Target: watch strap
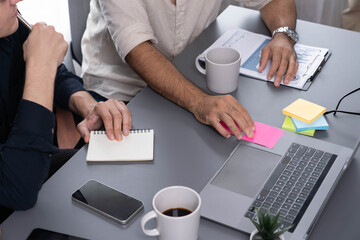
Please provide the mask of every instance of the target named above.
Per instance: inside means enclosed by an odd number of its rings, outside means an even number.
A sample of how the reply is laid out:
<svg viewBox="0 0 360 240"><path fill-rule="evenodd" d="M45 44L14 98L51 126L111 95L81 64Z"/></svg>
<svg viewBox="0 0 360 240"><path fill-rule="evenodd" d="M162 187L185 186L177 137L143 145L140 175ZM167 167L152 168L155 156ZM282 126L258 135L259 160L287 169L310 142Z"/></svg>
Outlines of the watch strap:
<svg viewBox="0 0 360 240"><path fill-rule="evenodd" d="M299 38L298 34L295 29L294 29L290 27L286 26L284 27L280 27L274 30L272 34L272 38L278 33L283 33L287 34L289 38L290 38L294 41L296 42L294 43L298 42Z"/></svg>

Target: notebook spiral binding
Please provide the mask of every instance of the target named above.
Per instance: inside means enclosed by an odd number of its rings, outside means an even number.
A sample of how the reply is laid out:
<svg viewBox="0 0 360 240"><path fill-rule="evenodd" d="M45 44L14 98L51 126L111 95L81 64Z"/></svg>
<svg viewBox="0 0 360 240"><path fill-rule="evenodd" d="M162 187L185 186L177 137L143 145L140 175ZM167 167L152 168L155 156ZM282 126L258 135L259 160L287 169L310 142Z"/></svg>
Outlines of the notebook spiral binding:
<svg viewBox="0 0 360 240"><path fill-rule="evenodd" d="M149 133L154 130L150 129L132 129L128 132L130 132L130 134L139 133ZM106 134L106 131L102 130L98 130L96 131L91 131L96 135Z"/></svg>

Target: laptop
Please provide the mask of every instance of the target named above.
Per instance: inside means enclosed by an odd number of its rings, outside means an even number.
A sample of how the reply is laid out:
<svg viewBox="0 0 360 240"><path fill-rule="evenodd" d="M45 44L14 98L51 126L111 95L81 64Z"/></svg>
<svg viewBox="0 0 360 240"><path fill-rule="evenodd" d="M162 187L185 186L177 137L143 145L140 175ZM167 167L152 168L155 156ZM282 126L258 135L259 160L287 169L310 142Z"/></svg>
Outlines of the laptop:
<svg viewBox="0 0 360 240"><path fill-rule="evenodd" d="M255 209L269 210L270 214L275 215L280 211L281 229L291 225L291 229L284 234L285 239L307 239L324 207L340 178L349 165L355 152L359 145L359 139L353 149L294 133L286 130L275 146L271 149L245 141L240 142L223 165L207 184L200 194L202 199L202 205L201 216L206 218L247 233L251 233L256 228L248 218L256 219Z"/></svg>

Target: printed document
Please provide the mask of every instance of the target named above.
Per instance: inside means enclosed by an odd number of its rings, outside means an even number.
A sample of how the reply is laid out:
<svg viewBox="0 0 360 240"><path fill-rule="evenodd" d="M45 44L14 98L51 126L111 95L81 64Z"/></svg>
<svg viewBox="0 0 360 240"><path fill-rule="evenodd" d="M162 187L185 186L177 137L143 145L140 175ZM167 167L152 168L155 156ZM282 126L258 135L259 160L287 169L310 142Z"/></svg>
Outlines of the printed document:
<svg viewBox="0 0 360 240"><path fill-rule="evenodd" d="M240 52L241 56L241 61L240 74L253 78L267 81L267 74L269 71L271 65L271 61L270 59L264 71L260 72L257 71L262 50L271 39L270 37L264 35L251 32L239 28L237 29L229 30L217 40L207 49L202 53L204 54L209 50L215 47L221 47L221 46L234 48ZM326 60L329 53L329 49L309 46L297 43L294 47L298 58L299 67L295 77L287 86L300 89L303 89L304 85L313 78ZM274 77L268 81L274 81ZM204 57L199 59L204 61ZM282 82L281 84L286 85Z"/></svg>

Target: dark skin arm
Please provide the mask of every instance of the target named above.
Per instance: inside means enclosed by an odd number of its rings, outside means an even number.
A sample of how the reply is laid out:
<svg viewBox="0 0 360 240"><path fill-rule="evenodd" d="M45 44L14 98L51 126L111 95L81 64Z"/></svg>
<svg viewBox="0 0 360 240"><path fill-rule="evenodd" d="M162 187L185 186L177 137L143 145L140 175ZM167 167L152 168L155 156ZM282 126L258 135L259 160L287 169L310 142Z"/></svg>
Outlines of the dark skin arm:
<svg viewBox="0 0 360 240"><path fill-rule="evenodd" d="M127 62L153 89L171 101L188 110L193 113L197 120L205 124L213 126L221 135L228 138L230 134L220 123L221 120L226 124L238 139L242 139L242 134L235 124L235 121L248 137L252 138L255 126L253 121L244 107L234 98L230 95L223 95L213 96L206 93L200 89L184 77L168 59L164 56L153 46L148 42L143 42L134 48L126 57Z"/></svg>
<svg viewBox="0 0 360 240"><path fill-rule="evenodd" d="M268 81L276 74L274 84L277 88L280 85L283 75L286 73L284 80L285 85L288 83L294 78L298 68L297 57L293 47L294 47L295 42L288 37L285 33L277 33L269 43L263 50L261 55L260 64L258 71L260 72L264 70L267 64L268 59L272 59L272 64L269 72L267 76ZM296 8L293 0L273 0L260 10L262 18L270 31L271 32L280 27L288 26L295 29L296 25Z"/></svg>

